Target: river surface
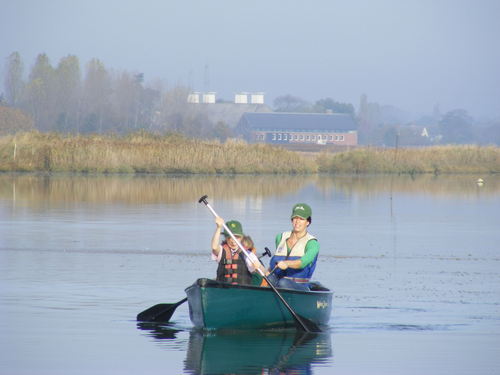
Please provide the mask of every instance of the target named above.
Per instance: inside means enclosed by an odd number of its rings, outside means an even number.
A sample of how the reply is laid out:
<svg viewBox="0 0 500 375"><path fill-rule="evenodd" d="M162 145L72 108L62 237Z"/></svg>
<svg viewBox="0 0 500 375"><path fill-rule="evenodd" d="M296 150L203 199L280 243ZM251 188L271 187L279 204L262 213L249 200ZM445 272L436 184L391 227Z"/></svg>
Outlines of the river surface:
<svg viewBox="0 0 500 375"><path fill-rule="evenodd" d="M310 176L252 176L230 177L194 176L93 176L0 174L0 374L441 374L500 374L500 176ZM204 333L193 329L186 303L177 309L169 325L141 325L134 320L138 312L158 303L176 302L185 297L184 289L200 277L215 277L216 264L209 259L209 243L215 227L212 215L198 200L204 193L222 218L241 220L245 231L253 237L260 254L266 246L273 248L274 235L291 227L289 217L293 204L306 201L313 209L311 232L319 239L321 250L314 278L335 291L334 306L328 331L311 338L292 332L270 332ZM486 181L482 187L475 182L480 177Z"/></svg>

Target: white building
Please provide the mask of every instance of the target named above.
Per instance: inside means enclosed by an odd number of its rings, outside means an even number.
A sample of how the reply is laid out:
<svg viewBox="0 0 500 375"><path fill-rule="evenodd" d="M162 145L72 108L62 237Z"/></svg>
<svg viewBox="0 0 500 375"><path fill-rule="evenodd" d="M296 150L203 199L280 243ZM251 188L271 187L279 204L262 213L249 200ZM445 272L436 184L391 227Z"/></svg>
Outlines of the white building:
<svg viewBox="0 0 500 375"><path fill-rule="evenodd" d="M249 96L251 96L251 104L264 104L264 93L260 92L256 93L253 93Z"/></svg>
<svg viewBox="0 0 500 375"><path fill-rule="evenodd" d="M243 93L239 93L235 94L234 104L247 104L248 102L248 93L242 92Z"/></svg>
<svg viewBox="0 0 500 375"><path fill-rule="evenodd" d="M198 92L193 92L188 95L188 100L187 98L188 103L199 104L200 102L200 93Z"/></svg>
<svg viewBox="0 0 500 375"><path fill-rule="evenodd" d="M214 104L216 101L216 93L214 92L210 92L206 93L203 93L203 103L208 104Z"/></svg>

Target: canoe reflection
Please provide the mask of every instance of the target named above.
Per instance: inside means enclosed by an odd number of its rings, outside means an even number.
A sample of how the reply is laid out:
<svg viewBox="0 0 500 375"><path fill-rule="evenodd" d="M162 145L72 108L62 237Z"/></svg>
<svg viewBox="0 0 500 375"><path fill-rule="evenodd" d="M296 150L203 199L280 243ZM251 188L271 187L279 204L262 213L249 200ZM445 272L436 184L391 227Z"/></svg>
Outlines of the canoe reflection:
<svg viewBox="0 0 500 375"><path fill-rule="evenodd" d="M253 331L207 332L194 330L189 333L189 340L184 367L186 373L199 375L204 374L311 374L313 365L329 363L332 358L332 352L331 337L329 333L315 334L299 332L295 330L285 331ZM174 339L179 331L163 326L152 324L139 326L139 328L151 331L151 335L157 339Z"/></svg>

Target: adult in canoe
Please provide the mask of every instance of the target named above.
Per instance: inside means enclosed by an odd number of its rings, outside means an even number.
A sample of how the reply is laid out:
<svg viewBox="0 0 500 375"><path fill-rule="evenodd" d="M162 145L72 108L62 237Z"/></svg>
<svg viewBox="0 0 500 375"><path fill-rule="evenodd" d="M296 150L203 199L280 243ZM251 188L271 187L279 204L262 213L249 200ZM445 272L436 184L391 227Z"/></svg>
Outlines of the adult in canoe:
<svg viewBox="0 0 500 375"><path fill-rule="evenodd" d="M241 250L238 245L225 229L223 231L224 220L219 216L215 217L216 229L212 238L211 246L212 250L212 259L218 262L217 275L216 280L226 282L233 284L252 284L252 274L256 268L247 260L245 256L241 254ZM243 229L241 223L235 220L231 220L225 224L231 231L236 239L241 243L244 236ZM220 238L221 232L224 237L222 243ZM249 250L255 253L255 248Z"/></svg>
<svg viewBox="0 0 500 375"><path fill-rule="evenodd" d="M270 262L270 270L275 270L268 277L269 281L276 287L301 290L309 290L309 282L315 269L320 247L316 238L308 232L308 228L311 223L312 210L310 206L304 203L299 203L293 206L291 216L292 230L281 233L276 236L276 251Z"/></svg>

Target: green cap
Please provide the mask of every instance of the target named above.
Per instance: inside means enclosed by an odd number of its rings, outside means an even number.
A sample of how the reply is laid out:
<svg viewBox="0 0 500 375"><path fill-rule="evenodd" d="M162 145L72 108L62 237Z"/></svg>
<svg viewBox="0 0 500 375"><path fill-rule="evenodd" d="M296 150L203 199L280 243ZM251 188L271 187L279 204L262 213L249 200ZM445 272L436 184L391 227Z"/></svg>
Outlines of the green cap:
<svg viewBox="0 0 500 375"><path fill-rule="evenodd" d="M232 233L236 236L244 236L243 229L242 231L242 226L240 222L235 220L231 220L231 221L226 222L226 225ZM224 228L223 234L227 237L229 237L230 236L228 232Z"/></svg>
<svg viewBox="0 0 500 375"><path fill-rule="evenodd" d="M308 205L304 203L299 203L295 205L294 206L292 210L291 218L298 217L305 219L307 219L312 216L312 211L309 205Z"/></svg>

